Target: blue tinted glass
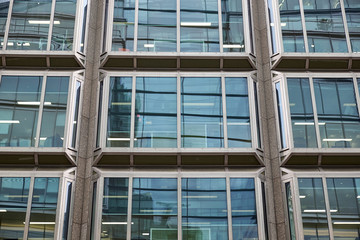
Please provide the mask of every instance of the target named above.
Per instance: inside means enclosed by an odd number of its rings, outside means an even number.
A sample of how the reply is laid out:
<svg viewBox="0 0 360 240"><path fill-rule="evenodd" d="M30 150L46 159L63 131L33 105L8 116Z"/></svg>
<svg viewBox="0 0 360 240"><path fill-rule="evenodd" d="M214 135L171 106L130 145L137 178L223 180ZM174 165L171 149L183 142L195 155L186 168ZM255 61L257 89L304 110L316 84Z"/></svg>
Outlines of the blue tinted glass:
<svg viewBox="0 0 360 240"><path fill-rule="evenodd" d="M54 237L57 205L59 185L59 178L35 178L30 218L29 233L28 232L29 239L34 238L49 239L47 238L53 239Z"/></svg>
<svg viewBox="0 0 360 240"><path fill-rule="evenodd" d="M257 222L256 205L255 192L254 179L238 178L231 178L230 180L231 198L232 218L233 240L242 240L247 238L254 239L258 239Z"/></svg>
<svg viewBox="0 0 360 240"><path fill-rule="evenodd" d="M127 219L128 199L128 178L104 178L103 206L102 207L102 215L101 232L103 233L100 238L107 239L111 239L126 240Z"/></svg>
<svg viewBox="0 0 360 240"><path fill-rule="evenodd" d="M225 78L226 90L226 111L227 117L228 139L228 147L251 147L251 134L250 121L249 106L248 91L247 78Z"/></svg>
<svg viewBox="0 0 360 240"><path fill-rule="evenodd" d="M182 132L182 147L223 147L222 107L221 83L220 78L181 78L181 110Z"/></svg>
<svg viewBox="0 0 360 240"><path fill-rule="evenodd" d="M283 110L283 102L282 98L280 82L277 82L275 85L276 89L277 107L278 117L279 121L280 133L281 143L282 148L286 148L287 147L286 143L285 130L285 122Z"/></svg>
<svg viewBox="0 0 360 240"><path fill-rule="evenodd" d="M81 89L81 83L78 81L76 81L76 95L74 104L73 123L73 129L72 134L71 147L75 148L77 135L77 129L79 117L78 118L79 114L80 99Z"/></svg>
<svg viewBox="0 0 360 240"><path fill-rule="evenodd" d="M200 240L217 239L221 239L225 240L228 239L228 231L226 187L225 179L221 178L217 179L210 179L182 178L182 231L183 239L196 239Z"/></svg>
<svg viewBox="0 0 360 240"><path fill-rule="evenodd" d="M177 239L177 179L171 178L172 179L148 178L134 178L133 188L132 217L132 234L131 239L142 239L146 240L155 239L159 239L168 240Z"/></svg>
<svg viewBox="0 0 360 240"><path fill-rule="evenodd" d="M4 42L4 37L7 19L8 13L9 8L10 0L7 0L3 2L2 1L2 5L0 9L0 42ZM0 43L0 49L4 48L3 47Z"/></svg>
<svg viewBox="0 0 360 240"><path fill-rule="evenodd" d="M24 225L26 213L28 198L30 182L30 178L10 178L4 177L0 179L0 239L22 239L24 231Z"/></svg>
<svg viewBox="0 0 360 240"><path fill-rule="evenodd" d="M360 2L355 0L346 0L344 1L346 16L347 22L350 39L351 44L352 52L356 52L359 53L360 51L360 38L359 34L360 30Z"/></svg>
<svg viewBox="0 0 360 240"><path fill-rule="evenodd" d="M176 78L165 78L138 77L136 84L135 124L135 132L134 147L166 147L177 148L177 120L176 116L177 108L176 104L177 100L176 89Z"/></svg>
<svg viewBox="0 0 360 240"><path fill-rule="evenodd" d="M115 0L114 3L113 29L112 34L112 51L133 51L134 39L135 5L135 0Z"/></svg>
<svg viewBox="0 0 360 240"><path fill-rule="evenodd" d="M130 135L131 113L132 77L111 77L110 81L108 113L107 147L130 147Z"/></svg>

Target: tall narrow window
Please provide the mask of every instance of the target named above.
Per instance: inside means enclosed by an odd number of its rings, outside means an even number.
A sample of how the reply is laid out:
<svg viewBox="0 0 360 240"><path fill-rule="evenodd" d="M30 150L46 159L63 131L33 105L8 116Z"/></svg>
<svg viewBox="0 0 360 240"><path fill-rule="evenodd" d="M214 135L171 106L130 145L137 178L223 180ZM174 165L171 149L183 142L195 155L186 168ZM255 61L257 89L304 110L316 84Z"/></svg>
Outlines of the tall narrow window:
<svg viewBox="0 0 360 240"><path fill-rule="evenodd" d="M85 51L85 38L87 22L88 3L88 0L83 0L82 11L82 18L81 33L80 50L80 52L84 53ZM103 41L106 42L106 38L104 38ZM106 13L104 14L107 14L107 10L106 8ZM105 25L106 27L106 24Z"/></svg>
<svg viewBox="0 0 360 240"><path fill-rule="evenodd" d="M108 117L107 144L108 147L130 147L130 141L131 111L132 81L132 77L110 77L110 92L109 96Z"/></svg>
<svg viewBox="0 0 360 240"><path fill-rule="evenodd" d="M71 147L75 148L76 146L77 130L79 118L79 111L80 101L81 87L81 83L80 81L76 81L76 92L74 106L73 121L72 126L73 124L72 132Z"/></svg>
<svg viewBox="0 0 360 240"><path fill-rule="evenodd" d="M138 77L136 81L136 94L135 117L135 132L134 147L164 147L177 148L177 108L176 104L177 100L176 89L176 78L167 78L163 77L159 78L151 77Z"/></svg>
<svg viewBox="0 0 360 240"><path fill-rule="evenodd" d="M71 205L72 187L72 182L67 182L66 184L65 195L66 193L65 200L65 207L64 212L63 227L62 236L62 240L66 240L68 239L69 231L68 233L69 228L70 214Z"/></svg>
<svg viewBox="0 0 360 240"><path fill-rule="evenodd" d="M183 77L181 80L181 110L182 132L182 147L202 148L211 147L223 147L222 106L221 83L220 78L197 78Z"/></svg>
<svg viewBox="0 0 360 240"><path fill-rule="evenodd" d="M288 215L290 231L290 236L291 240L296 240L296 236L294 218L294 212L293 199L292 195L290 182L288 182L285 184L287 203L288 211Z"/></svg>
<svg viewBox="0 0 360 240"><path fill-rule="evenodd" d="M282 148L286 148L287 146L286 142L285 125L285 120L284 116L283 103L281 91L281 87L280 82L277 82L275 85L276 92L277 106L277 112L279 121L280 135L281 144Z"/></svg>
<svg viewBox="0 0 360 240"><path fill-rule="evenodd" d="M4 48L3 47L4 41L4 35L5 35L7 19L8 15L10 0L7 0L1 3L2 5L0 9L0 43L0 49Z"/></svg>
<svg viewBox="0 0 360 240"><path fill-rule="evenodd" d="M135 0L115 0L114 3L113 27L112 36L112 51L133 51L134 39L134 34L135 12Z"/></svg>
<svg viewBox="0 0 360 240"><path fill-rule="evenodd" d="M347 22L350 39L351 44L352 52L360 53L360 6L360 2L356 0L344 0Z"/></svg>

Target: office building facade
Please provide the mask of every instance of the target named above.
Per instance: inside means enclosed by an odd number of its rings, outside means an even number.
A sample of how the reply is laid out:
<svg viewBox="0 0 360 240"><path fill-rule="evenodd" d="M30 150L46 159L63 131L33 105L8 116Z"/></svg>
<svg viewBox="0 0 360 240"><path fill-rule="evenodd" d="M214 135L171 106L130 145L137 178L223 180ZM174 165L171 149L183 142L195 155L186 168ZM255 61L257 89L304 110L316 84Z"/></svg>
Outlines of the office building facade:
<svg viewBox="0 0 360 240"><path fill-rule="evenodd" d="M8 0L1 3L0 26L1 53L0 91L0 239L116 239L120 240L143 239L227 239L231 240L278 239L304 240L308 239L355 240L360 238L360 99L360 2L356 0L191 0L93 0Z"/></svg>

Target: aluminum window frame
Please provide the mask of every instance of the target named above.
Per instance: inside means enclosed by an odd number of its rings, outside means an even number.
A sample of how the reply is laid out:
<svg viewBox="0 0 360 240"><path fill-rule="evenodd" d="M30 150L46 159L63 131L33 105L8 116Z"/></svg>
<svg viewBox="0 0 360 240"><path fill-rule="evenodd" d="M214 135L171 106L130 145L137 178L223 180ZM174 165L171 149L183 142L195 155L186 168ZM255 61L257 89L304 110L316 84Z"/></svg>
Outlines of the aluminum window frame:
<svg viewBox="0 0 360 240"><path fill-rule="evenodd" d="M100 131L99 146L103 152L110 152L115 153L119 152L126 153L135 152L158 153L173 153L180 152L185 153L214 152L255 152L258 147L258 135L257 131L255 99L253 83L257 83L256 79L254 79L253 72L244 73L220 72L216 73L198 72L181 72L179 71L175 72L107 72L103 79L103 94ZM181 95L180 80L181 77L216 77L221 78L222 91L223 123L223 128L224 144L227 143L227 131L225 134L227 116L226 115L226 93L224 96L225 90L225 78L230 77L239 77L247 79L248 93L251 136L251 147L245 148L228 148L224 147L214 148L187 148L181 147L181 103L180 99ZM134 128L136 88L136 77L177 77L177 148L165 148L143 147L134 147ZM110 79L112 77L132 77L132 103L130 137L130 147L107 147L106 144L108 112L109 97Z"/></svg>
<svg viewBox="0 0 360 240"><path fill-rule="evenodd" d="M293 152L300 153L307 153L311 152L320 153L326 152L327 153L333 153L345 150L347 153L354 154L358 153L360 151L360 147L358 148L340 148L336 149L330 148L325 148L321 146L320 132L319 128L315 94L314 90L313 81L314 78L323 78L336 79L351 78L353 82L355 99L357 104L357 108L360 120L360 95L358 86L357 79L360 79L360 74L356 72L339 73L329 72L296 72L275 72L280 75L272 81L276 82L280 82L282 88L281 91L284 98L283 101L284 113L285 111L284 117L287 127L285 131L285 135L287 138L288 148L282 149L283 150L289 149ZM287 78L305 78L309 79L309 83L311 96L312 105L314 117L315 131L317 142L318 148L294 148L293 134L291 120L291 116L289 102L287 83ZM279 119L277 114L276 117L277 125L279 125ZM274 89L274 95L276 95L275 88ZM277 133L279 135L282 133Z"/></svg>
<svg viewBox="0 0 360 240"><path fill-rule="evenodd" d="M334 238L334 233L332 227L332 221L331 217L329 196L328 191L326 179L331 178L359 178L360 172L358 169L344 169L340 170L336 169L328 169L318 168L310 170L308 169L292 169L281 168L283 174L281 178L282 180L282 186L285 190L285 183L290 182L291 190L293 199L294 215L294 223L297 230L296 235L296 240L304 240L302 219L301 210L301 206L299 194L298 178L317 178L322 180L322 184L323 188L327 219L328 224L329 228L329 235L331 240L335 239ZM288 209L287 202L285 202L284 207L286 210ZM289 231L289 224L286 220L287 226L287 231ZM283 190L283 199L286 193Z"/></svg>
<svg viewBox="0 0 360 240"><path fill-rule="evenodd" d="M81 89L79 107L77 131L77 137L80 131L80 127L81 119L80 121L82 103L83 81L82 70L74 72L46 71L39 72L37 71L22 71L6 70L2 70L0 73L0 85L2 80L2 76L35 76L42 77L42 86L39 109L38 113L36 135L36 141L34 147L0 147L0 152L32 152L36 149L37 152L63 152L69 150L76 152L77 147L71 148L72 133L73 125L71 123L75 113L73 103L76 97L76 93L75 89L77 80L81 82ZM44 102L46 86L47 77L57 77L69 77L68 90L67 102L66 109L66 115L65 120L63 146L61 147L39 147L39 141L41 130L42 117ZM76 138L77 143L76 146L78 145L78 137Z"/></svg>
<svg viewBox="0 0 360 240"><path fill-rule="evenodd" d="M249 7L252 13L252 7L247 5L247 0L242 0L243 30L244 39L245 51L243 52L223 52L222 23L222 15L221 0L217 0L218 2L219 38L219 52L181 52L180 47L180 0L176 0L176 42L177 44L175 52L149 52L137 51L138 22L139 4L139 0L135 0L134 23L134 42L133 51L126 52L116 51L112 51L112 33L113 27L114 5L114 0L107 0L110 2L106 10L106 6L103 7L105 13L103 19L103 24L104 28L102 40L105 49L102 50L102 54L107 53L111 55L130 56L136 55L139 56L147 56L151 55L162 56L199 56L199 54L203 56L212 56L216 55L221 56L247 56L250 54L255 54L255 49L251 52L251 40L254 47L255 45L255 38L251 39L250 34L250 31L253 32L248 23L251 21L253 27L253 16L250 20L250 17L248 13ZM104 26L105 22L106 12L107 10L107 26Z"/></svg>
<svg viewBox="0 0 360 240"><path fill-rule="evenodd" d="M210 178L208 177L225 179L226 183L228 230L228 240L233 240L232 231L232 225L228 224L232 222L231 207L231 203L230 178L250 178L254 179L255 196L256 204L257 223L258 239L265 239L265 230L263 208L263 199L261 187L261 183L265 181L264 176L262 175L265 170L264 168L236 170L230 170L227 168L210 171L206 170L201 171L176 168L168 169L166 171L158 170L149 171L135 168L127 169L106 169L94 168L98 175L92 182L97 182L97 191L96 195L97 199L96 205L95 222L94 236L91 238L95 240L100 240L101 227L104 184L104 178L128 178L128 203L127 226L127 240L131 240L131 228L132 206L132 190L133 178L177 178L177 193L178 211L177 215L178 221L178 240L182 240L182 212L181 201L182 197L181 192L182 188L181 183L181 178Z"/></svg>
<svg viewBox="0 0 360 240"><path fill-rule="evenodd" d="M65 170L58 169L50 170L39 170L37 167L32 170L24 168L20 168L22 169L17 169L16 174L13 169L4 169L0 170L0 178L4 177L11 178L16 178L16 175L19 175L24 178L30 178L30 182L29 189L28 199L26 211L25 224L23 236L23 239L27 239L28 234L29 230L29 226L32 203L33 191L35 182L35 178L59 178L59 182L57 204L55 220L54 236L54 240L62 240L62 235L64 215L66 205L66 197L67 191L65 191L67 182L72 182L70 204L69 221L68 225L71 226L73 212L72 208L73 204L75 189L75 177L74 173L76 169L72 168ZM68 237L70 233L68 230Z"/></svg>

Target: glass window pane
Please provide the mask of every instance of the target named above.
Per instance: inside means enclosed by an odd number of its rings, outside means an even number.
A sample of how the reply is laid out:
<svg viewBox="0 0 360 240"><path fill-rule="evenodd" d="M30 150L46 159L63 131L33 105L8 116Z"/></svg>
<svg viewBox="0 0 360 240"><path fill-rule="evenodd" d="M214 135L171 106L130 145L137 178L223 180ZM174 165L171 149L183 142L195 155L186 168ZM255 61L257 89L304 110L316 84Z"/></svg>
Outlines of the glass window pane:
<svg viewBox="0 0 360 240"><path fill-rule="evenodd" d="M308 39L309 51L312 52L348 52L345 33L344 28L340 4L340 0L303 0L304 9L305 15L305 19Z"/></svg>
<svg viewBox="0 0 360 240"><path fill-rule="evenodd" d="M348 28L351 44L352 52L356 52L359 53L360 51L360 3L359 1L349 0L344 0L344 4L345 8L347 22Z"/></svg>
<svg viewBox="0 0 360 240"><path fill-rule="evenodd" d="M277 107L277 111L279 122L281 146L282 148L286 148L287 146L286 142L285 129L285 122L283 108L283 102L282 97L280 81L275 84L276 91Z"/></svg>
<svg viewBox="0 0 360 240"><path fill-rule="evenodd" d="M103 206L102 214L101 239L109 239L126 240L127 230L127 220L128 198L128 178L105 178L104 181Z"/></svg>
<svg viewBox="0 0 360 240"><path fill-rule="evenodd" d="M114 0L114 11L113 20L112 43L112 51L133 51L134 39L134 29L135 7L135 0Z"/></svg>
<svg viewBox="0 0 360 240"><path fill-rule="evenodd" d="M81 9L82 13L82 17L81 34L80 51L80 52L84 53L85 49L85 37L87 21L87 16L88 0L83 0L83 4ZM103 41L106 42L106 40L104 37ZM104 14L107 14L107 10L108 10L106 7L106 13ZM107 18L106 16L106 20L107 22ZM107 24L103 25L106 26Z"/></svg>
<svg viewBox="0 0 360 240"><path fill-rule="evenodd" d="M134 178L133 188L132 215L132 234L131 239L139 239L148 240L155 239L170 240L177 239L177 179L173 178L164 179L156 178Z"/></svg>
<svg viewBox="0 0 360 240"><path fill-rule="evenodd" d="M242 1L234 0L221 0L222 14L223 48L223 52L244 52L245 50L244 30L244 26L242 8Z"/></svg>
<svg viewBox="0 0 360 240"><path fill-rule="evenodd" d="M58 196L59 184L59 178L35 178L31 209L30 218L29 230L28 237L30 239L52 239L56 236L54 234L55 229L56 213Z"/></svg>
<svg viewBox="0 0 360 240"><path fill-rule="evenodd" d="M99 147L100 145L100 139L101 121L102 108L103 98L103 81L100 82L99 91L99 100L98 111L97 118L98 116L97 123L97 130L96 143L96 147Z"/></svg>
<svg viewBox="0 0 360 240"><path fill-rule="evenodd" d="M6 26L7 20L9 8L10 0L6 0L1 3L0 14L0 49L4 48L3 47L4 37L6 29L5 30Z"/></svg>
<svg viewBox="0 0 360 240"><path fill-rule="evenodd" d="M181 106L182 136L182 147L202 148L211 147L223 147L222 106L221 83L220 78L195 78L183 77L181 80Z"/></svg>
<svg viewBox="0 0 360 240"><path fill-rule="evenodd" d="M30 182L30 178L10 178L4 177L0 179L0 239L22 239L24 231L24 225L26 213L28 198Z"/></svg>
<svg viewBox="0 0 360 240"><path fill-rule="evenodd" d="M64 134L67 103L69 81L69 77L48 77L46 83L45 97L41 127L39 146L42 147L62 147L63 145Z"/></svg>
<svg viewBox="0 0 360 240"><path fill-rule="evenodd" d="M138 42L137 51L160 52L176 52L176 0L169 0L165 1L161 0L139 0L139 12L138 35Z"/></svg>
<svg viewBox="0 0 360 240"><path fill-rule="evenodd" d="M76 92L75 101L73 102L74 106L73 121L72 126L73 124L72 133L71 147L74 148L75 148L77 135L77 129L79 117L79 107L80 101L81 87L81 83L80 81L76 81L76 86L75 90Z"/></svg>
<svg viewBox="0 0 360 240"><path fill-rule="evenodd" d="M136 93L135 116L135 132L134 147L160 147L177 148L177 104L176 85L177 79L175 78L157 77L138 77L136 81Z"/></svg>
<svg viewBox="0 0 360 240"><path fill-rule="evenodd" d="M326 211L324 194L322 182L322 178L298 178L299 189L299 193L303 226L304 239L323 240L327 239L330 240L328 226Z"/></svg>
<svg viewBox="0 0 360 240"><path fill-rule="evenodd" d="M72 186L72 182L67 182L66 185L66 189L65 204L63 224L62 236L62 240L66 240L68 239L69 231L68 233L69 228L69 224L71 207L71 202Z"/></svg>
<svg viewBox="0 0 360 240"><path fill-rule="evenodd" d="M279 6L281 26L283 42L284 52L305 52L304 40L303 35L303 31L301 19L300 9L298 0L279 0Z"/></svg>
<svg viewBox="0 0 360 240"><path fill-rule="evenodd" d="M131 105L132 87L132 77L111 77L110 80L108 115L107 145L109 147L129 147L130 145Z"/></svg>
<svg viewBox="0 0 360 240"><path fill-rule="evenodd" d="M36 76L2 76L0 84L0 146L13 147L34 147L36 134L38 114L40 102L41 89L42 81L42 77Z"/></svg>
<svg viewBox="0 0 360 240"><path fill-rule="evenodd" d="M274 11L275 7L273 5L273 1L271 0L267 0L268 11L269 23L270 24L269 29L270 27L271 41L272 53L274 54L278 52L277 47L276 35L275 30L275 26Z"/></svg>
<svg viewBox="0 0 360 240"><path fill-rule="evenodd" d="M228 239L228 231L226 185L224 178L216 179L204 178L206 179L190 178L182 178L182 233L183 239L194 239L201 240L220 239L224 240Z"/></svg>
<svg viewBox="0 0 360 240"><path fill-rule="evenodd" d="M360 123L355 96L353 81L352 79L328 79L318 78L313 80L314 82L314 87L319 125L322 147L327 148L353 148L360 147Z"/></svg>
<svg viewBox="0 0 360 240"><path fill-rule="evenodd" d="M291 188L290 182L286 182L288 183L285 183L286 194L288 211L288 215L290 231L290 236L291 240L296 240L296 236L294 218L294 213L293 200Z"/></svg>
<svg viewBox="0 0 360 240"><path fill-rule="evenodd" d="M360 238L360 224L359 226L360 218L360 179L348 178L327 178L327 184L330 206L330 212L332 220L333 229L334 235L334 240L354 240Z"/></svg>
<svg viewBox="0 0 360 240"><path fill-rule="evenodd" d="M7 49L24 50L46 50L47 48L48 33L49 29L50 21L51 6L52 2L51 0L14 0L10 25L8 41L7 45Z"/></svg>
<svg viewBox="0 0 360 240"><path fill-rule="evenodd" d="M225 78L226 92L226 111L227 117L228 139L228 147L251 147L251 138L250 117L249 108L248 89L247 78Z"/></svg>
<svg viewBox="0 0 360 240"><path fill-rule="evenodd" d="M51 50L64 51L71 51L73 48L74 26L75 22L76 6L76 0L56 0L54 19L54 23L52 33L51 46Z"/></svg>
<svg viewBox="0 0 360 240"><path fill-rule="evenodd" d="M230 178L231 200L232 224L233 238L234 240L253 239L258 239L258 232L256 208L255 190L254 179L246 178Z"/></svg>
<svg viewBox="0 0 360 240"><path fill-rule="evenodd" d="M315 128L314 117L311 98L309 79L305 78L288 78L287 81L289 101L291 117L292 127L294 146L296 148L313 148L317 147L317 142Z"/></svg>
<svg viewBox="0 0 360 240"><path fill-rule="evenodd" d="M181 38L180 42L181 52L219 52L219 40L218 17L218 0L206 0L200 1L184 0L180 1L180 22L181 27L180 32Z"/></svg>

